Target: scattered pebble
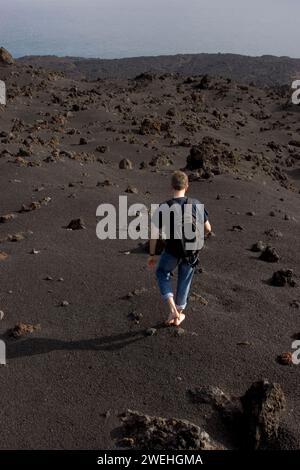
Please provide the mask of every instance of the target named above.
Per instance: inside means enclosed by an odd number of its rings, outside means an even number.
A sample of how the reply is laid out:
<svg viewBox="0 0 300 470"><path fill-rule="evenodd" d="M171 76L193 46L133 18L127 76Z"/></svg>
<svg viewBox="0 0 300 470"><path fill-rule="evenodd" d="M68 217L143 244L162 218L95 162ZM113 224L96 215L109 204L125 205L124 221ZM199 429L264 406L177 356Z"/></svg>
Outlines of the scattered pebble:
<svg viewBox="0 0 300 470"><path fill-rule="evenodd" d="M250 250L254 252L260 252L264 251L266 247L264 243L261 241L259 241L255 243L251 246Z"/></svg>
<svg viewBox="0 0 300 470"><path fill-rule="evenodd" d="M157 332L158 331L154 328L149 328L145 331L145 335L148 336L154 336Z"/></svg>
<svg viewBox="0 0 300 470"><path fill-rule="evenodd" d="M174 332L174 336L181 336L185 334L185 330L183 328L177 327L173 330Z"/></svg>
<svg viewBox="0 0 300 470"><path fill-rule="evenodd" d="M33 249L30 251L30 254L32 254L36 255L40 253L40 251Z"/></svg>
<svg viewBox="0 0 300 470"><path fill-rule="evenodd" d="M15 327L10 330L9 331L9 336L11 336L15 338L19 338L28 334L30 334L37 330L39 330L41 329L40 324L38 324L34 325L20 322L15 325Z"/></svg>
<svg viewBox="0 0 300 470"><path fill-rule="evenodd" d="M292 357L292 353L290 352L285 352L283 353L277 357L277 362L282 365L291 365L293 364Z"/></svg>
<svg viewBox="0 0 300 470"><path fill-rule="evenodd" d="M86 227L83 219L81 218L77 218L79 219L74 219L68 224L67 229L72 230L77 230L86 229Z"/></svg>
<svg viewBox="0 0 300 470"><path fill-rule="evenodd" d="M272 247L268 245L262 252L259 258L260 259L267 262L274 263L279 261L280 257L275 248Z"/></svg>
<svg viewBox="0 0 300 470"><path fill-rule="evenodd" d="M0 216L0 223L6 223L16 218L17 216L14 214L5 214L7 215Z"/></svg>
<svg viewBox="0 0 300 470"><path fill-rule="evenodd" d="M131 161L129 159L125 158L121 160L119 164L119 168L122 169L129 169L129 170L133 169L133 165Z"/></svg>

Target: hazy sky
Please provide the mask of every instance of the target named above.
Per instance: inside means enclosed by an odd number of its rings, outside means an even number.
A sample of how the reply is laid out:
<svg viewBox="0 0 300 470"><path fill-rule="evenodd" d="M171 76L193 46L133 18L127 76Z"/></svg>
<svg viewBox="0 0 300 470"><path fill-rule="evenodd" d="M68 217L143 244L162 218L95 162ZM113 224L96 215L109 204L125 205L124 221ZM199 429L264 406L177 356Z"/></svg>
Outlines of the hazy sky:
<svg viewBox="0 0 300 470"><path fill-rule="evenodd" d="M0 44L6 47L16 56L35 54L49 54L112 58L147 55L207 52L228 52L252 55L272 54L300 57L300 0L117 0L0 0Z"/></svg>

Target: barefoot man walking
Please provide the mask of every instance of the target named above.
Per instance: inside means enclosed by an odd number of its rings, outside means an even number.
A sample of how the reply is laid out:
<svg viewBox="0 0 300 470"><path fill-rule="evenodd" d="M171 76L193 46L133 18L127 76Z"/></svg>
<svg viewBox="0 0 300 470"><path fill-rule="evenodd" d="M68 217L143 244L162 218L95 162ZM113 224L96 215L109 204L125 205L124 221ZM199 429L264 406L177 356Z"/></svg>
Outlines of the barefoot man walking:
<svg viewBox="0 0 300 470"><path fill-rule="evenodd" d="M169 316L166 322L167 325L179 326L185 318L184 310L186 307L189 293L195 268L198 262L198 250L191 252L186 252L182 234L178 239L174 234L176 230L173 226L169 232L169 236L165 240L165 245L164 250L161 255L156 270L156 276L160 292L162 297L167 303L169 311ZM188 189L188 177L183 171L175 171L172 176L171 183L173 194L173 198L160 206L158 211L161 211L161 206L169 206L169 218L171 212L180 210L181 225L183 218L183 210L188 204L192 209L193 218L195 217L200 206L202 207L202 229L204 223L204 235L209 235L211 232L211 226L208 220L208 214L201 203L194 199L187 198L185 195ZM164 223L161 218L159 223L152 226L152 237L149 244L149 256L147 262L148 268L154 268L156 264L156 246L159 235L159 231ZM176 295L174 296L170 280L171 274L178 267ZM174 218L171 224L175 225Z"/></svg>

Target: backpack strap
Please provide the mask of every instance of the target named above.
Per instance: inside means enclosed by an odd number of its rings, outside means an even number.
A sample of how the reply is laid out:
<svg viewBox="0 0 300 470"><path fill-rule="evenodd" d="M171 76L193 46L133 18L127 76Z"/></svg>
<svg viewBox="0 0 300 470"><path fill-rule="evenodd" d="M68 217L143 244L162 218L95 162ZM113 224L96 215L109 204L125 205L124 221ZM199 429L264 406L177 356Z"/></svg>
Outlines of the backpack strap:
<svg viewBox="0 0 300 470"><path fill-rule="evenodd" d="M182 249L184 254L184 258L189 265L194 268L196 267L199 261L198 258L198 254L196 254L192 257L186 252L183 237L182 237L181 241ZM186 204L190 204L193 205L194 203L193 199L187 197L185 202L182 207L183 211ZM182 212L183 218L184 216L184 212Z"/></svg>

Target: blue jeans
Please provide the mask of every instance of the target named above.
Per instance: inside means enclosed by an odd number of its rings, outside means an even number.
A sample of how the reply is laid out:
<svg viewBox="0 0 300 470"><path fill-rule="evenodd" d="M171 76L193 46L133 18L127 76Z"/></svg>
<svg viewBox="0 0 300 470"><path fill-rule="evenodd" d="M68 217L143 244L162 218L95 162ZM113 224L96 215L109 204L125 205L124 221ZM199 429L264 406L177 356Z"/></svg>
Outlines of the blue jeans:
<svg viewBox="0 0 300 470"><path fill-rule="evenodd" d="M173 297L173 295L170 277L171 272L175 270L178 265L177 289L175 299L175 303L178 309L185 309L189 292L195 268L189 265L186 261L176 257L164 251L161 256L156 271L156 275L161 295L165 300L169 297Z"/></svg>

